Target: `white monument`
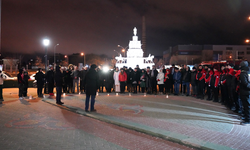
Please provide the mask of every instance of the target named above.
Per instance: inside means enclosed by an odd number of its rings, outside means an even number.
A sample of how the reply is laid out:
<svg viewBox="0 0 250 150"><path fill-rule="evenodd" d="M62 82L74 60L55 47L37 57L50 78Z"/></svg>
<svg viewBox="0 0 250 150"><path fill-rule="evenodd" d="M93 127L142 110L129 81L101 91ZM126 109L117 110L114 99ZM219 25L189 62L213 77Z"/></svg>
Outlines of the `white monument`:
<svg viewBox="0 0 250 150"><path fill-rule="evenodd" d="M122 55L115 57L116 61L117 59L116 66L116 67L121 68L124 66L129 67L127 68L131 67L133 70L138 64L141 69L143 69L149 67L150 67L151 70L153 65L154 65L153 60L154 56L150 54L149 55L148 57L143 57L143 50L141 49L142 43L141 45L141 41L138 41L137 31L136 27L133 29L134 35L132 38L133 40L129 42L129 48L127 52L127 57L122 57Z"/></svg>

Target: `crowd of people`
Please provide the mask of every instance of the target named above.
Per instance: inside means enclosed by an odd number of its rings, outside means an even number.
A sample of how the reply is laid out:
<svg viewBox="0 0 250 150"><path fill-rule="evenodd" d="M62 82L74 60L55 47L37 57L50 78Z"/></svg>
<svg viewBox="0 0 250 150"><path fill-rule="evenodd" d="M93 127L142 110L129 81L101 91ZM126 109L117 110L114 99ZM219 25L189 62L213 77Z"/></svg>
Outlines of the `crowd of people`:
<svg viewBox="0 0 250 150"><path fill-rule="evenodd" d="M88 107L89 99L92 98L90 111L95 111L94 106L94 100L97 91L110 93L113 92L124 94L123 93L127 92L136 94L140 92L150 94L172 94L177 96L179 95L192 96L198 99L205 99L209 101L218 102L224 105L229 109L243 116L244 123L249 123L250 121L249 113L250 105L250 84L248 76L249 69L247 61L242 61L239 67L232 64L228 64L220 66L203 66L201 65L194 67L190 70L190 67L186 65L182 65L180 69L173 64L172 67L168 68L163 67L157 71L156 67L140 69L138 65L133 69L125 67L121 68L116 67L112 70L106 72L93 64L89 70L87 67L80 68L80 70L75 66L71 66L67 68L57 66L55 73L52 65L44 75L40 67L35 77L37 81L37 93L39 97L43 97L42 90L45 82L46 84L47 82L48 92L52 97L53 95L54 86L56 86L57 95L56 96L57 104L63 104L60 97L62 93L86 93L86 106L85 111L88 111ZM28 75L25 69L21 69L18 75L19 91L19 97L21 98L27 96L27 83Z"/></svg>

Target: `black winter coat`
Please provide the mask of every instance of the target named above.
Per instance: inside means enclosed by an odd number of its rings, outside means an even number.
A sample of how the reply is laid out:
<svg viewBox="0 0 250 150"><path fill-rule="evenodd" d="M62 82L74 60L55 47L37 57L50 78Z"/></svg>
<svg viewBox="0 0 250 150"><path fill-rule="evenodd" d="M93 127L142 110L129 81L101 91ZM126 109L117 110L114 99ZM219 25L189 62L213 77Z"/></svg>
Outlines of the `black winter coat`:
<svg viewBox="0 0 250 150"><path fill-rule="evenodd" d="M89 95L96 95L96 92L99 86L98 84L99 80L98 74L95 69L91 68L86 75L85 79L86 89L86 94Z"/></svg>
<svg viewBox="0 0 250 150"><path fill-rule="evenodd" d="M242 61L240 65L241 67L241 71L239 81L240 79L240 95L242 96L246 96L250 95L250 84L248 72L249 71L248 67L248 63L243 61L243 63Z"/></svg>
<svg viewBox="0 0 250 150"><path fill-rule="evenodd" d="M44 83L44 73L42 72L37 72L35 76L36 81L37 79L37 84L43 85Z"/></svg>
<svg viewBox="0 0 250 150"><path fill-rule="evenodd" d="M55 82L57 87L61 87L63 84L63 73L61 73L59 66L56 70L55 78Z"/></svg>

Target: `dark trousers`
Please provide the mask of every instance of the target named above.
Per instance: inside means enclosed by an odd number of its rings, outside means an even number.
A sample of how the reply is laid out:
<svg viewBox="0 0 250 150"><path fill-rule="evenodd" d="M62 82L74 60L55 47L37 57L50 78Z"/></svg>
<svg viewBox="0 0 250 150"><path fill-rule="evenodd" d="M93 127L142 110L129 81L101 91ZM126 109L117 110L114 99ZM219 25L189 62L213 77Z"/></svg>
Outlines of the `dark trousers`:
<svg viewBox="0 0 250 150"><path fill-rule="evenodd" d="M192 95L198 96L197 95L197 86L198 85L194 84L192 86Z"/></svg>
<svg viewBox="0 0 250 150"><path fill-rule="evenodd" d="M121 93L124 93L125 89L125 87L126 83L124 82L120 82L120 89Z"/></svg>
<svg viewBox="0 0 250 150"><path fill-rule="evenodd" d="M174 94L178 95L179 93L179 89L180 83L176 83L178 82L174 83Z"/></svg>
<svg viewBox="0 0 250 150"><path fill-rule="evenodd" d="M137 84L133 84L133 89L134 93L137 93Z"/></svg>
<svg viewBox="0 0 250 150"><path fill-rule="evenodd" d="M242 102L240 98L238 93L236 91L234 95L235 111L238 113L242 113Z"/></svg>
<svg viewBox="0 0 250 150"><path fill-rule="evenodd" d="M141 87L142 94L143 93L145 93L145 87Z"/></svg>
<svg viewBox="0 0 250 150"><path fill-rule="evenodd" d="M0 99L3 99L2 93L3 85L0 85Z"/></svg>
<svg viewBox="0 0 250 150"><path fill-rule="evenodd" d="M49 94L53 93L54 87L54 83L48 83L48 90Z"/></svg>
<svg viewBox="0 0 250 150"><path fill-rule="evenodd" d="M27 97L27 95L28 85L23 85L23 96L26 97Z"/></svg>
<svg viewBox="0 0 250 150"><path fill-rule="evenodd" d="M127 83L127 90L128 92L132 92L132 84L131 83Z"/></svg>
<svg viewBox="0 0 250 150"><path fill-rule="evenodd" d="M62 87L60 86L56 86L56 102L58 103L62 102L61 101Z"/></svg>
<svg viewBox="0 0 250 150"><path fill-rule="evenodd" d="M228 102L228 95L226 94L228 94L226 85L222 85L221 88L221 101L224 105L225 104Z"/></svg>
<svg viewBox="0 0 250 150"><path fill-rule="evenodd" d="M21 84L18 84L19 92L19 97L22 97L23 95L23 86L25 85Z"/></svg>
<svg viewBox="0 0 250 150"><path fill-rule="evenodd" d="M104 86L105 86L105 82L102 80L100 80L99 83L100 87L99 88L99 92L103 92Z"/></svg>
<svg viewBox="0 0 250 150"><path fill-rule="evenodd" d="M38 96L42 96L42 94L43 84L39 83L37 83L37 94Z"/></svg>
<svg viewBox="0 0 250 150"><path fill-rule="evenodd" d="M241 95L240 97L242 101L244 112L243 116L244 114L244 121L249 122L250 120L250 95Z"/></svg>
<svg viewBox="0 0 250 150"><path fill-rule="evenodd" d="M159 84L159 92L163 92L164 84Z"/></svg>
<svg viewBox="0 0 250 150"><path fill-rule="evenodd" d="M96 95L87 95L86 93L85 109L86 110L90 109L89 108L89 102L90 96L91 96L91 102L90 111L94 110L95 99Z"/></svg>
<svg viewBox="0 0 250 150"><path fill-rule="evenodd" d="M218 99L219 93L219 88L217 86L215 89L215 87L211 90L213 90L214 100L214 102L218 102L220 100Z"/></svg>
<svg viewBox="0 0 250 150"><path fill-rule="evenodd" d="M207 85L207 93L208 97L207 100L211 100L212 98L212 91L211 86Z"/></svg>
<svg viewBox="0 0 250 150"><path fill-rule="evenodd" d="M204 97L204 90L205 84L204 80L200 80L202 81L198 81L198 90L197 88L198 92L198 97L203 99Z"/></svg>
<svg viewBox="0 0 250 150"><path fill-rule="evenodd" d="M157 93L157 85L156 78L151 78L151 81L152 93L154 92Z"/></svg>

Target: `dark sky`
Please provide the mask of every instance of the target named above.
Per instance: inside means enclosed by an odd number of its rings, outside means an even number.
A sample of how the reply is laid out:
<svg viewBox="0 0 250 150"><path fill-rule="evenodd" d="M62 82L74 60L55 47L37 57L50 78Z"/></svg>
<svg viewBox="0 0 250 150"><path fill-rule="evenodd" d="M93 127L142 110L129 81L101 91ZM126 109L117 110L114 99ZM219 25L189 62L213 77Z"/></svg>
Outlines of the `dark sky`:
<svg viewBox="0 0 250 150"><path fill-rule="evenodd" d="M250 36L250 21L246 20L250 13L250 0L2 0L2 52L44 53L44 49L42 42L43 37L48 37L52 41L48 51L53 51L53 47L58 43L60 44L57 48L57 52L68 54L80 52L113 55L117 54L113 50L121 50L116 46L119 44L125 47L132 38L133 34L133 28L137 26L139 39L141 41L142 27L142 15L146 16L147 51L155 55L162 55L162 52L172 46L179 44L229 44L233 45L244 44L244 40Z"/></svg>

